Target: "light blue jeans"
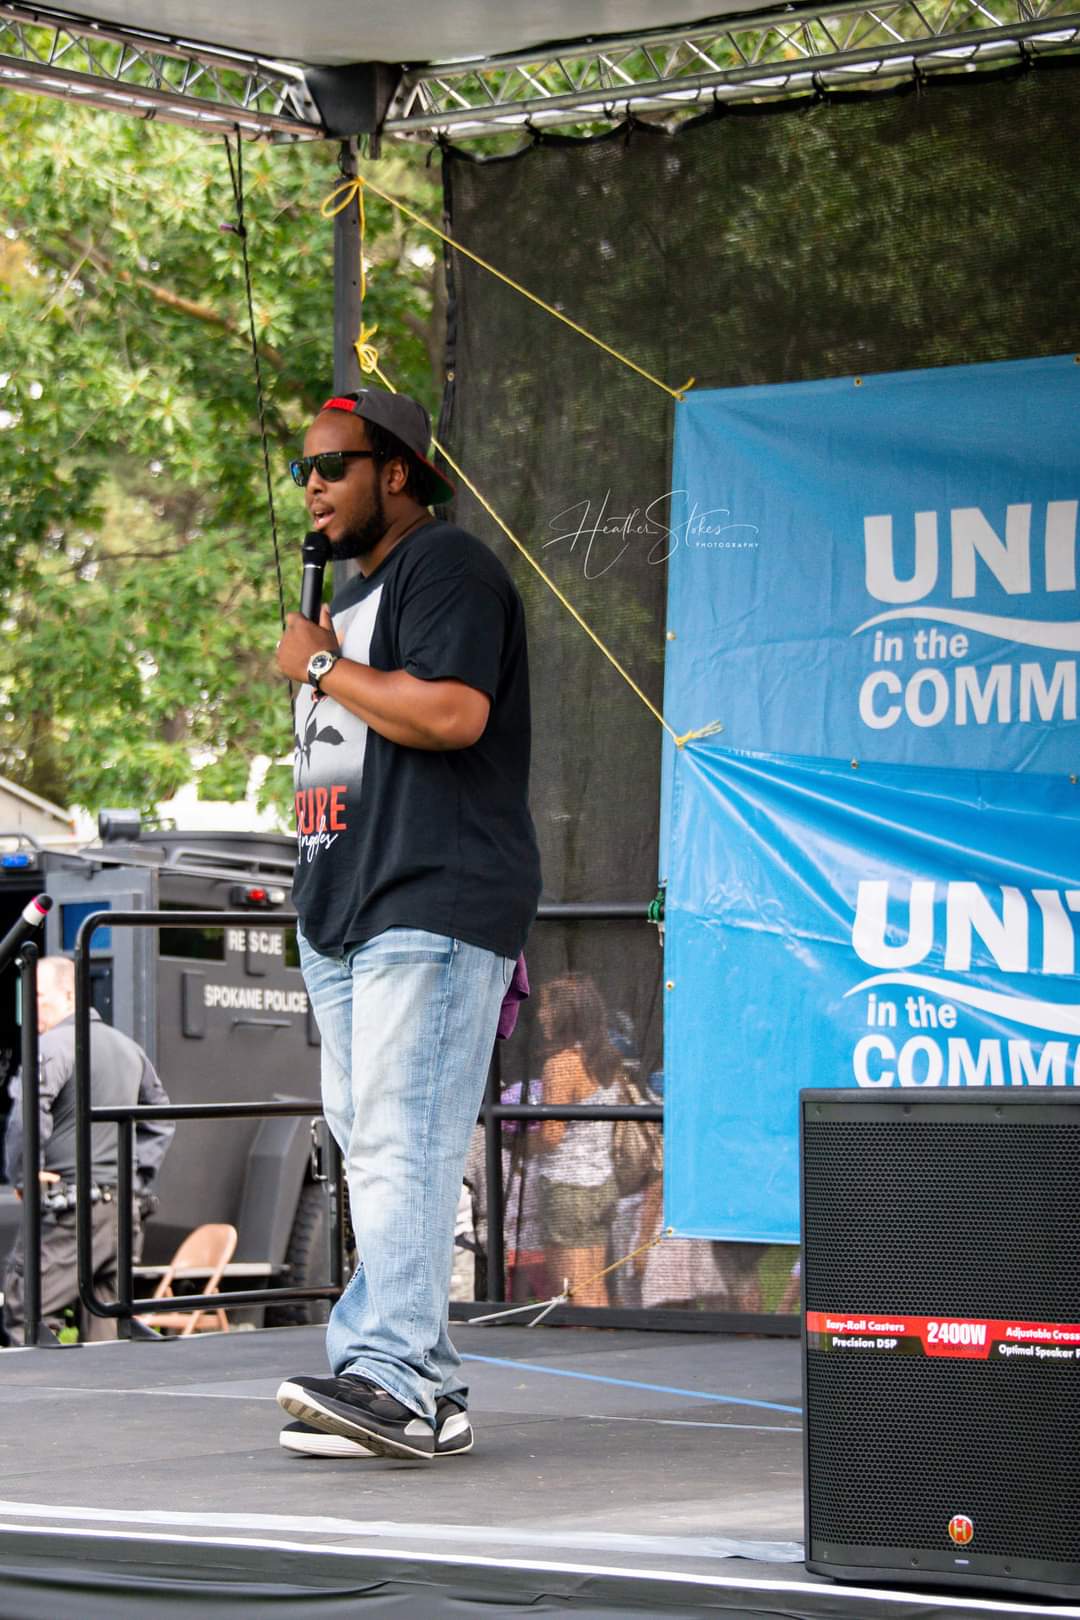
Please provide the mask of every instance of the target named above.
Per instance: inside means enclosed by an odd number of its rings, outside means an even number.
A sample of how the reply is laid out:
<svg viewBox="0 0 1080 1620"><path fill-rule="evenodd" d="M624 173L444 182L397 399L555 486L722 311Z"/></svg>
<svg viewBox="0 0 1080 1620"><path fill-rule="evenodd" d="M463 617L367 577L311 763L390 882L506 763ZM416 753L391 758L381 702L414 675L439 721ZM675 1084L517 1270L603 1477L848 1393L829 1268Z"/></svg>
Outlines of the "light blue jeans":
<svg viewBox="0 0 1080 1620"><path fill-rule="evenodd" d="M459 1358L447 1334L455 1220L467 1151L485 1086L502 999L513 973L514 961L450 937L412 928L393 928L336 958L317 953L298 932L302 971L321 1034L322 1097L325 1116L345 1160L359 1267L330 1314L326 1348L333 1373L360 1373L420 1415L432 1420L438 1396L464 1393Z"/></svg>

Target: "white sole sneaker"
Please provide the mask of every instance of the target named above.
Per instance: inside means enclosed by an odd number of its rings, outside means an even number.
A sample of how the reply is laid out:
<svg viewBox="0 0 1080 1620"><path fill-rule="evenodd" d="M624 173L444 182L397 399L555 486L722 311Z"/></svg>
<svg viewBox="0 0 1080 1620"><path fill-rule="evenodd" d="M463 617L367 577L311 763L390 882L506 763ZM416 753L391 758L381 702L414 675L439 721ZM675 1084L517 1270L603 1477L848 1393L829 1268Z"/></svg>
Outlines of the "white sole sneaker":
<svg viewBox="0 0 1080 1620"><path fill-rule="evenodd" d="M433 1428L424 1419L413 1416L385 1419L349 1399L340 1399L337 1392L338 1379L305 1378L283 1381L277 1392L277 1403L292 1417L325 1433L358 1442L374 1455L431 1462L434 1450ZM383 1392L372 1389L373 1398L393 1402L402 1413L408 1411Z"/></svg>
<svg viewBox="0 0 1080 1620"><path fill-rule="evenodd" d="M376 1454L371 1448L359 1441L339 1434L331 1434L302 1421L286 1424L279 1434L279 1446L296 1454L322 1458L357 1460L374 1458ZM464 1455L473 1449L473 1435L467 1413L447 1400L444 1414L436 1432L434 1457Z"/></svg>
<svg viewBox="0 0 1080 1620"><path fill-rule="evenodd" d="M279 1443L282 1447L298 1454L325 1458L346 1459L374 1458L376 1454L363 1444L344 1436L331 1434L316 1429L310 1424L297 1422L286 1425L279 1433Z"/></svg>

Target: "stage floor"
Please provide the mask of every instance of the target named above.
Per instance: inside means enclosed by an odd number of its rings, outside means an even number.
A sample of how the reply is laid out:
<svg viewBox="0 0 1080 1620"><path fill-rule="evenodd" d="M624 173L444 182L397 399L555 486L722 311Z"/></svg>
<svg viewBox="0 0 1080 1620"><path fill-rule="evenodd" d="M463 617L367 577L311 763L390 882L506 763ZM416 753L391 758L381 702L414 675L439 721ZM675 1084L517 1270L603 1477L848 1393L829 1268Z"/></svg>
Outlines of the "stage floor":
<svg viewBox="0 0 1080 1620"><path fill-rule="evenodd" d="M563 1328L459 1326L454 1337L468 1364L475 1452L427 1464L302 1459L280 1448L275 1388L283 1375L323 1371L322 1331L303 1328L69 1349L0 1352L0 1616L26 1620L140 1615L272 1613L277 1617L368 1615L563 1613L893 1617L994 1614L1080 1616L1080 1607L840 1586L807 1574L801 1563L802 1507L800 1351L793 1341Z"/></svg>

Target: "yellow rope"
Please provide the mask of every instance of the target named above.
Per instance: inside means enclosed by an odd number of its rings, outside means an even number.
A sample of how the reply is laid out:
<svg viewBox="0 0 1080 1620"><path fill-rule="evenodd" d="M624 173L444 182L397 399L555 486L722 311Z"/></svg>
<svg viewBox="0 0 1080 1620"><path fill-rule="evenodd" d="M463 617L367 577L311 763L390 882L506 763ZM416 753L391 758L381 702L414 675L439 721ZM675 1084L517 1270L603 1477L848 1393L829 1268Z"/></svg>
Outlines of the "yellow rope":
<svg viewBox="0 0 1080 1620"><path fill-rule="evenodd" d="M669 1227L661 1230L652 1238L600 1271L576 1284L571 1284L568 1278L563 1277L563 1290L544 1301L532 1301L528 1304L509 1308L481 1316L469 1317L470 1325L482 1325L523 1315L532 1310L539 1310L539 1315L528 1326L535 1327L558 1305L570 1302L574 1294L633 1260L640 1254L658 1245L666 1237L674 1235L674 1229Z"/></svg>
<svg viewBox="0 0 1080 1620"><path fill-rule="evenodd" d="M460 480L622 677L677 744L678 739L674 730L601 639L591 628L555 583L547 574L442 444L433 436L432 443ZM398 392L378 363L377 354L368 341L372 332L362 328L361 335L354 347L363 370L374 374L390 392Z"/></svg>
<svg viewBox="0 0 1080 1620"><path fill-rule="evenodd" d="M677 742L676 734L673 729L603 641L592 629L555 583L542 568L443 446L435 438L431 441L461 481L566 609L665 730Z"/></svg>
<svg viewBox="0 0 1080 1620"><path fill-rule="evenodd" d="M516 291L533 303L676 400L680 402L696 380L692 377L679 388L673 388L569 318L441 230L432 223L364 177L359 176L342 181L321 203L321 212L324 218L331 218L344 211L355 198L363 216L363 193L366 188L403 214ZM361 256L361 295L364 287L363 254Z"/></svg>
<svg viewBox="0 0 1080 1620"><path fill-rule="evenodd" d="M594 631L438 439L433 436L432 444L484 510L510 541L680 749L690 740L715 734L723 729L719 721L679 736L603 641ZM366 217L363 194L365 185L439 236L444 234L370 183L358 177L339 186L323 201L322 210L325 218L340 212L356 197L360 241L359 266L361 308L366 295ZM397 389L380 367L378 352L372 341L379 327L362 324L354 347L362 372L375 375L389 392L396 393ZM550 307L480 260L476 261L545 309ZM476 257L447 237L443 237L450 244L474 259ZM332 208L328 206L344 191L344 200ZM683 391L674 391L659 383L666 391L681 399ZM574 326L585 336L599 342L581 328ZM609 352L619 359L625 358L609 348ZM641 369L629 361L624 361L636 371ZM557 311L551 310L559 319L566 320ZM658 382L647 373L642 372L650 381Z"/></svg>
<svg viewBox="0 0 1080 1620"><path fill-rule="evenodd" d="M568 1282L564 1292L566 1298L570 1299L576 1291L587 1287L628 1263L639 1255L656 1246L666 1237L673 1236L674 1230L671 1226L660 1231L652 1238L603 1269L573 1285Z"/></svg>

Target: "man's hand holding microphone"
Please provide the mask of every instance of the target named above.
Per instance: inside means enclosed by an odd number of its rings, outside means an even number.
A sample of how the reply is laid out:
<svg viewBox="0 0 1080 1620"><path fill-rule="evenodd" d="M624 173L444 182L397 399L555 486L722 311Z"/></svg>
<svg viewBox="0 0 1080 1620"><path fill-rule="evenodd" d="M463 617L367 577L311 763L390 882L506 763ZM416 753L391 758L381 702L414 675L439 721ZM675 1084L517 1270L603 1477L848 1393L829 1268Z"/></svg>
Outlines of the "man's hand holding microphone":
<svg viewBox="0 0 1080 1620"><path fill-rule="evenodd" d="M276 651L276 660L279 670L291 680L301 683L309 681L309 664L315 653L328 652L339 656L340 648L333 630L329 608L322 603L323 576L330 553L329 542L321 532L313 531L306 536L302 548L303 566L300 611L287 615L285 629Z"/></svg>

